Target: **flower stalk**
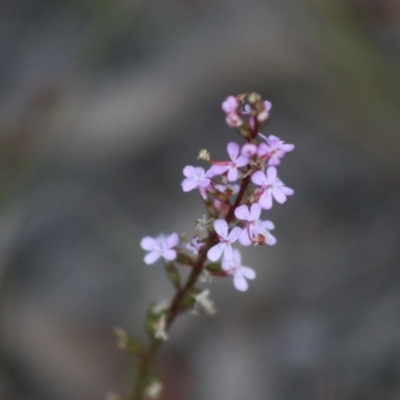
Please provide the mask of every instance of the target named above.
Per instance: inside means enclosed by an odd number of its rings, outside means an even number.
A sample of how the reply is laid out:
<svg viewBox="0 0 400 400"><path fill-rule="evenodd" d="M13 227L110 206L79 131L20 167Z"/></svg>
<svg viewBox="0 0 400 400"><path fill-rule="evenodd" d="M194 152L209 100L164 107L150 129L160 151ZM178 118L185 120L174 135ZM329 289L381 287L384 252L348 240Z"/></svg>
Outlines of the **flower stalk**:
<svg viewBox="0 0 400 400"><path fill-rule="evenodd" d="M231 246L237 241L244 246L268 244L273 246L277 241L269 231L275 227L271 221L263 221L259 219L262 210L269 210L275 202L283 204L287 197L293 194L293 190L285 186L278 177L276 167L287 152L293 151L294 146L285 143L275 136L266 137L257 131L269 121L271 103L262 100L260 95L253 93L227 97L222 104L226 122L229 127L236 129L245 142L242 146L234 142L228 143L227 150L230 160L219 161L213 160L207 150L201 149L199 159L212 165L207 171L200 167L186 166L183 170L182 190L188 192L197 189L203 200L208 217L197 220L194 238L187 243L184 238L175 232L168 236L146 237L141 240L141 247L148 252L144 259L146 264L153 264L160 259L164 260L167 274L175 289L175 294L168 305L156 305L151 308L146 318L146 327L149 337L147 348L138 350L134 353L138 361L136 384L130 400L146 400L160 398L161 383L154 374L154 365L157 354L163 342L168 339L168 332L175 319L190 308L193 315L197 315L202 308L209 315L216 313L213 303L209 298L209 289L200 289L197 285L201 283L209 283L211 277L232 278L236 289L243 292L248 289L248 280L255 279L256 273L252 268L241 265L241 256L239 250ZM178 265L192 269L185 282L181 282ZM120 334L120 343L130 343L126 337Z"/></svg>

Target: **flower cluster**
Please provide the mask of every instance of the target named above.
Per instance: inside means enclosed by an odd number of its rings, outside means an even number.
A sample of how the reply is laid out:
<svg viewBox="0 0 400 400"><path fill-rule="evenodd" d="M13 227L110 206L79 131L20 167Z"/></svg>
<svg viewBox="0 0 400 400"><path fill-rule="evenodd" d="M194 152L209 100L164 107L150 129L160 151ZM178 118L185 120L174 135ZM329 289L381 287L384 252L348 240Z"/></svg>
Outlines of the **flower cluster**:
<svg viewBox="0 0 400 400"><path fill-rule="evenodd" d="M275 203L283 204L294 191L285 185L278 175L277 168L286 154L294 149L294 145L285 143L274 135L265 136L258 131L269 121L271 106L270 101L263 101L258 94L252 93L235 96L230 96L223 101L222 108L228 126L237 129L244 143L229 142L226 149L228 156L226 160L213 160L205 149L200 152L200 158L209 164L208 168L188 165L183 170L184 178L181 185L184 192L198 190L204 202L208 214L196 226L196 233L189 242L184 236L179 237L177 233L155 238L145 237L141 243L142 248L149 252L144 259L147 264L152 264L161 257L169 266L172 262L202 271L207 271L213 276L226 277L231 275L236 290L245 291L249 288L247 280L255 279L257 273L251 268L242 264L240 251L232 246L237 242L243 246L260 245L264 244L273 245L277 242L271 232L275 227L271 221L261 219L262 210L270 210ZM199 299L200 291L196 291L193 298Z"/></svg>

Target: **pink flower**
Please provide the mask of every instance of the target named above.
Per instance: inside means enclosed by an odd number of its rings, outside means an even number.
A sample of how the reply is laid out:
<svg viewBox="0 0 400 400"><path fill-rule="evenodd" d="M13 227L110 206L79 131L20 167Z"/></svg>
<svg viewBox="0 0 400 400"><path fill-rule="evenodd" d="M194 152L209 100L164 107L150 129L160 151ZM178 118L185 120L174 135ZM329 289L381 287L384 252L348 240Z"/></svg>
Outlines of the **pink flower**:
<svg viewBox="0 0 400 400"><path fill-rule="evenodd" d="M264 139L265 143L261 143L258 148L258 156L261 158L268 158L268 166L275 166L280 164L281 160L286 153L291 151L295 148L293 144L286 144L277 137L271 134L268 138L260 133L258 134Z"/></svg>
<svg viewBox="0 0 400 400"><path fill-rule="evenodd" d="M218 260L223 253L224 258L232 258L232 252L233 250L231 244L235 242L239 237L241 232L241 228L237 227L233 228L229 234L228 232L229 228L227 222L222 219L218 219L214 221L214 228L218 236L219 243L208 250L207 256L209 260L214 262Z"/></svg>
<svg viewBox="0 0 400 400"><path fill-rule="evenodd" d="M274 229L274 224L270 221L263 221L259 220L261 212L261 207L257 202L251 205L250 211L246 205L242 205L235 209L235 216L240 220L246 221L246 226L242 231L239 238L239 242L244 246L248 246L253 243L257 244L261 244L266 243L269 245L274 245L276 241L275 237L268 231Z"/></svg>
<svg viewBox="0 0 400 400"><path fill-rule="evenodd" d="M238 103L235 97L233 96L229 96L223 101L221 106L223 111L227 114L235 112L238 110Z"/></svg>
<svg viewBox="0 0 400 400"><path fill-rule="evenodd" d="M200 167L187 166L183 169L183 173L186 177L181 184L184 192L190 191L196 188L203 189L209 186L210 180L207 173L205 173L204 169Z"/></svg>
<svg viewBox="0 0 400 400"><path fill-rule="evenodd" d="M225 120L228 126L233 127L240 127L243 123L243 122L240 117L238 111L239 105L235 97L234 96L230 96L224 100L222 104L222 109L225 113L226 114L226 118Z"/></svg>
<svg viewBox="0 0 400 400"><path fill-rule="evenodd" d="M207 173L211 176L219 175L227 173L227 177L228 181L236 181L238 178L238 168L241 168L247 165L249 161L248 157L240 155L240 148L238 144L233 142L229 142L227 146L227 151L231 161L219 161L213 162L213 164Z"/></svg>
<svg viewBox="0 0 400 400"><path fill-rule="evenodd" d="M161 256L166 260L170 261L175 259L177 254L173 248L176 247L179 242L179 237L177 233L174 233L166 237L161 235L156 238L148 237L143 238L140 245L145 250L150 252L145 256L144 261L147 264L152 264L156 262Z"/></svg>
<svg viewBox="0 0 400 400"><path fill-rule="evenodd" d="M245 291L249 288L246 279L255 279L256 275L254 270L246 266L241 266L241 256L239 251L235 249L232 254L232 258L223 258L221 265L222 269L229 273L229 274L233 276L233 280L235 288L240 291Z"/></svg>
<svg viewBox="0 0 400 400"><path fill-rule="evenodd" d="M246 157L250 158L256 154L257 152L257 146L253 143L248 143L244 144L241 150L241 154Z"/></svg>
<svg viewBox="0 0 400 400"><path fill-rule="evenodd" d="M294 193L293 189L286 187L282 181L277 177L277 171L275 167L268 167L266 173L262 171L257 171L252 175L251 179L253 183L260 187L256 190L256 194L260 195L258 202L263 209L270 209L273 203L273 199L282 204L286 201L286 196L293 195Z"/></svg>

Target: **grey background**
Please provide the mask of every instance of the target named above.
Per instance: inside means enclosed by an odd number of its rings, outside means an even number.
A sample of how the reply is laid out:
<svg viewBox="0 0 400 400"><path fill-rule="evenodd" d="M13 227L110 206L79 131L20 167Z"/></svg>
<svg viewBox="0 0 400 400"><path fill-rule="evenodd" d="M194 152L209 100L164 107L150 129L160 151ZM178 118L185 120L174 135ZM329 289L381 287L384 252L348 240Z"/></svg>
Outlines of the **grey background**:
<svg viewBox="0 0 400 400"><path fill-rule="evenodd" d="M246 249L243 260L259 274L245 295L236 291L229 280L215 280L209 285L219 313L213 318L187 316L176 322L158 363L166 385L164 399L370 400L400 398L400 190L399 85L400 7L396 0L274 0L226 1L48 0L3 0L0 5L0 398L7 400L98 400L113 392L128 393L134 370L128 358L116 348L113 328L120 325L141 341L145 339L141 322L150 301L167 299L173 294L160 265L144 266L139 242L143 236L175 231L192 233L195 220L204 214L197 194L181 192L182 167L194 163L200 148L207 148L216 158L225 156L225 146L234 133L225 124L219 103L228 95L254 90L273 102L272 121L265 131L297 146L280 167L280 178L296 192L285 205L274 207L267 215L276 225L277 246Z"/></svg>

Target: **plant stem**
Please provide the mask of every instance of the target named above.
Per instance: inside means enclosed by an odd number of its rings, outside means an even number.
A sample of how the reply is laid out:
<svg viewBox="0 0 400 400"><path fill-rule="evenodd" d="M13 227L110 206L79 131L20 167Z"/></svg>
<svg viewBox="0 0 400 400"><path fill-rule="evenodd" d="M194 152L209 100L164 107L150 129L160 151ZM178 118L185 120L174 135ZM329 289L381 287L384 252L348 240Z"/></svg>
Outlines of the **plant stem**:
<svg viewBox="0 0 400 400"><path fill-rule="evenodd" d="M187 309L181 307L181 303L192 290L203 270L204 264L207 259L207 252L214 244L216 237L216 232L214 230L210 231L205 245L200 252L194 264L191 272L184 286L176 292L167 313L166 330L168 330L178 315ZM146 352L144 352L139 360L140 364L137 376L136 386L131 400L145 400L145 391L151 374L154 361L159 348L163 341L152 336ZM240 204L250 182L250 176L246 176L243 180L238 194L233 205L231 207L226 218L228 224L234 218L234 211Z"/></svg>

